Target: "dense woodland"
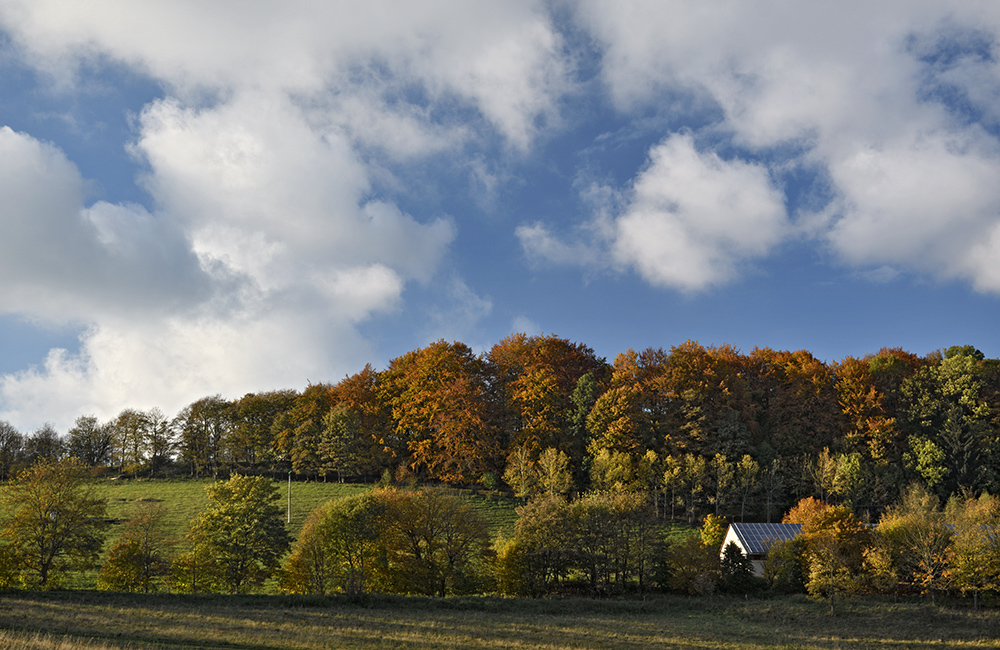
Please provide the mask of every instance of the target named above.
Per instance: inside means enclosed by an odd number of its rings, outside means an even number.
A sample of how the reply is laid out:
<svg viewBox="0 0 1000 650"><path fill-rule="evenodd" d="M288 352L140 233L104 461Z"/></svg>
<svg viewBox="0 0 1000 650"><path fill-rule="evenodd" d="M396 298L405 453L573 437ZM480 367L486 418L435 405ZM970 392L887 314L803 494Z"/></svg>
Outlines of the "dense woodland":
<svg viewBox="0 0 1000 650"><path fill-rule="evenodd" d="M481 356L462 343L439 341L392 360L384 371L367 368L334 384L314 384L301 391L288 390L251 394L230 401L218 395L196 400L171 419L160 411L127 409L108 422L82 415L64 436L48 426L26 434L0 422L0 480L41 458L69 456L105 471L138 476L294 473L297 477L321 480L382 480L433 482L509 491L524 499L543 493L575 495L600 490L646 494L659 517L699 521L708 513L738 520L777 521L790 506L806 496L848 506L864 521L873 521L914 482L943 498L1000 492L1000 362L967 345L921 356L898 349L884 349L871 356L825 363L806 351L789 352L758 348L746 354L728 346L705 347L691 340L673 348L623 352L610 364L585 345L556 337L516 335L506 338Z"/></svg>

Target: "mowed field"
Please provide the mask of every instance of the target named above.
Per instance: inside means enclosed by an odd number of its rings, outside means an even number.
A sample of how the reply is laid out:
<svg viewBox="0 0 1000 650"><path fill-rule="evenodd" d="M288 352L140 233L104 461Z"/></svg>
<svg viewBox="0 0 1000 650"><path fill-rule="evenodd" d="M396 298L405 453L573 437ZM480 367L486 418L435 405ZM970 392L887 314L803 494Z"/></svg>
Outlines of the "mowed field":
<svg viewBox="0 0 1000 650"><path fill-rule="evenodd" d="M387 597L352 599L340 597L127 595L94 592L0 593L0 647L12 650L110 650L154 648L272 650L354 649L461 650L512 648L531 650L689 648L737 649L788 648L894 649L909 648L995 648L1000 642L1000 611L937 607L919 602L854 601L844 604L837 616L828 616L826 605L798 597L763 600L658 596L642 600L530 600L479 598L438 599Z"/></svg>

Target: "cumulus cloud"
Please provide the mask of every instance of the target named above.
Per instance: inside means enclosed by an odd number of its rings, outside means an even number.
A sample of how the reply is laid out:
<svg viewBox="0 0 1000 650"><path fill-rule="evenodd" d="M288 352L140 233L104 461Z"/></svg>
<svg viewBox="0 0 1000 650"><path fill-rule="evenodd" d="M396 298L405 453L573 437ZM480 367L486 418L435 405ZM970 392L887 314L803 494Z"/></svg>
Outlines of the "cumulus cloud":
<svg viewBox="0 0 1000 650"><path fill-rule="evenodd" d="M90 197L88 181L64 152L29 133L0 128L0 194L6 209L0 232L1 297L7 312L85 327L79 354L54 350L40 367L0 379L0 398L9 412L108 413L122 404L173 407L204 392L249 390L335 376L368 359L358 323L405 305L408 285L434 283L462 224L456 217L418 215L387 191L399 166L450 158L476 188L470 201L498 205L517 161L531 155L537 142L569 123L564 112L581 93L598 93L573 119L605 101L625 120L663 113L671 120L642 120L649 162L624 181L600 185L611 200L569 223L525 222L515 232L529 261L634 271L649 285L691 292L729 282L794 234L828 250L844 265L886 278L905 270L967 280L983 291L1000 291L1000 139L1000 68L993 53L1000 38L1000 11L993 3L920 1L810 3L682 2L585 0L571 5L536 0L399 2L392 0L257 2L0 0L0 25L9 41L5 49L71 95L87 70L122 66L157 83L164 95L136 112L130 150L151 200L146 207ZM456 277L448 284L434 335L459 335L491 312L492 302ZM826 203L787 214L782 174L804 168L816 173ZM579 83L593 66L595 83Z"/></svg>
<svg viewBox="0 0 1000 650"><path fill-rule="evenodd" d="M568 265L632 268L652 285L694 292L729 280L743 262L765 255L792 231L784 207L784 195L773 183L766 167L737 159L725 160L712 151L698 151L690 134L674 134L650 150L648 166L635 178L620 215L601 214L584 232L584 238L570 243L552 234L544 224L523 225L516 232L526 253L532 260Z"/></svg>
<svg viewBox="0 0 1000 650"><path fill-rule="evenodd" d="M56 322L84 321L123 310L158 310L175 308L182 302L205 295L208 283L183 233L168 221L155 218L140 206L99 203L83 208L86 186L78 170L58 148L6 127L0 127L0 201L4 206L4 217L0 225L0 270L4 278L0 292L6 310Z"/></svg>
<svg viewBox="0 0 1000 650"><path fill-rule="evenodd" d="M653 149L650 156L650 165L635 180L633 198L625 213L617 219L612 252L617 263L635 268L651 284L688 290L699 290L728 279L743 260L765 254L786 234L787 224L782 195L771 183L767 170L760 166L737 160L725 161L713 152L697 152L690 136L674 135Z"/></svg>
<svg viewBox="0 0 1000 650"><path fill-rule="evenodd" d="M526 153L544 125L558 122L558 102L572 74L545 8L538 2L328 3L220 3L207 7L195 2L98 2L86 7L58 0L0 2L0 22L25 63L55 80L58 92L75 92L76 71L113 62L156 80L166 93L137 114L131 153L144 170L141 182L153 199L151 208L105 200L87 205L87 182L60 149L8 129L0 132L0 193L16 208L4 225L10 281L3 288L7 312L68 320L84 328L78 354L55 349L41 366L0 379L4 415L29 427L40 412L64 425L84 411L107 417L123 405L175 409L207 392L231 393L328 379L372 359L357 326L372 315L399 309L408 283L430 283L458 230L447 216L420 222L381 195L373 181L385 159L398 163L461 150L474 140L494 137L512 150ZM492 304L455 278L440 325L456 335L490 311Z"/></svg>
<svg viewBox="0 0 1000 650"><path fill-rule="evenodd" d="M709 126L741 146L756 150L767 165L818 169L829 184L830 203L821 214L795 214L796 221L822 224L811 232L845 264L862 268L904 268L944 278L965 277L981 289L995 287L996 268L987 251L1000 216L996 186L998 155L995 98L1000 95L1000 69L994 53L1000 34L1000 11L990 3L848 2L833 4L767 2L763 3L608 3L597 0L583 3L576 17L602 46L601 77L619 111L629 115L681 95L715 106L722 118ZM727 269L708 260L732 258L719 248L705 248L669 219L634 213L620 222L620 235L629 239L631 226L641 235L615 248L620 259L627 250L643 274L653 283L694 288L725 278ZM722 273L684 277L661 258L674 259L679 268L722 268ZM654 223L661 240L676 242L676 248L658 247L640 234L653 232ZM792 161L784 154L767 163L769 151L791 147L803 152ZM745 250L759 256L764 241ZM766 241L773 242L774 229L764 229Z"/></svg>

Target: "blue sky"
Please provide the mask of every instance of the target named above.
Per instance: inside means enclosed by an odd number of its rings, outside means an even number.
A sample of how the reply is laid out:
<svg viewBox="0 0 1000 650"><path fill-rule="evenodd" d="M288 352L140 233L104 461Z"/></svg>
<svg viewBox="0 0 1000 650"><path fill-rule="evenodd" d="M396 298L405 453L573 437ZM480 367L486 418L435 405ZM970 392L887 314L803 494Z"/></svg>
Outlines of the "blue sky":
<svg viewBox="0 0 1000 650"><path fill-rule="evenodd" d="M609 360L627 348L670 347L691 338L707 345L807 349L828 362L896 346L921 354L956 344L973 344L993 358L1000 355L1000 64L1000 9L993 2L837 2L428 2L93 2L0 0L0 416L26 431L50 421L64 431L79 414L110 418L126 406L174 413L195 399L333 381L444 337L484 351L511 332L550 333L588 344Z"/></svg>

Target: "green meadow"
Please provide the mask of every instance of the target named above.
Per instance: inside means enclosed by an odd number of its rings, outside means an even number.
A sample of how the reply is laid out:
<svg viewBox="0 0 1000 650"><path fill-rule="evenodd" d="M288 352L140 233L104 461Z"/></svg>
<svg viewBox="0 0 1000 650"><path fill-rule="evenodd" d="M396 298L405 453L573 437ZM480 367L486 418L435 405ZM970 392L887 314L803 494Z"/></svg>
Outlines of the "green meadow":
<svg viewBox="0 0 1000 650"><path fill-rule="evenodd" d="M98 483L100 494L108 499L108 516L116 522L109 532L108 539L112 541L137 507L150 501L164 507L166 533L176 539L182 539L192 518L202 510L207 502L206 487L212 483L212 479L141 479L119 480L101 479ZM291 484L291 521L287 526L293 538L297 536L308 514L319 505L329 500L363 493L373 489L373 485L315 481L301 482L294 480ZM493 493L489 495L467 490L449 490L467 500L490 524L494 532L513 530L516 502ZM289 485L287 481L275 480L282 508L287 510Z"/></svg>

